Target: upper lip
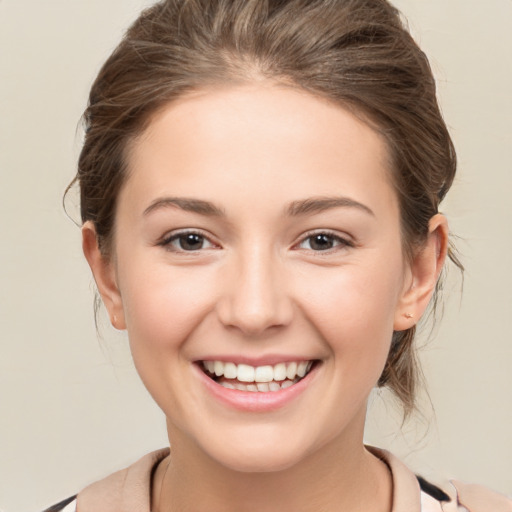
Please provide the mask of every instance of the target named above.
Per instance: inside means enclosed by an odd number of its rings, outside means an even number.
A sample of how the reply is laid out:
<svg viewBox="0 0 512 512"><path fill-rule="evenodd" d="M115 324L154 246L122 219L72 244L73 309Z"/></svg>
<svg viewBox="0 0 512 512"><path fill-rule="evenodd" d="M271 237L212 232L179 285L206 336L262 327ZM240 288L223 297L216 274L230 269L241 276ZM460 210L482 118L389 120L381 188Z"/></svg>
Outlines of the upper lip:
<svg viewBox="0 0 512 512"><path fill-rule="evenodd" d="M272 366L281 363L286 363L306 361L312 361L319 358L305 356L276 354L264 355L257 357L250 357L239 354L228 355L224 354L219 354L217 355L210 355L196 360L196 362L209 361L214 361L231 362L235 364L244 364L255 367L268 365Z"/></svg>

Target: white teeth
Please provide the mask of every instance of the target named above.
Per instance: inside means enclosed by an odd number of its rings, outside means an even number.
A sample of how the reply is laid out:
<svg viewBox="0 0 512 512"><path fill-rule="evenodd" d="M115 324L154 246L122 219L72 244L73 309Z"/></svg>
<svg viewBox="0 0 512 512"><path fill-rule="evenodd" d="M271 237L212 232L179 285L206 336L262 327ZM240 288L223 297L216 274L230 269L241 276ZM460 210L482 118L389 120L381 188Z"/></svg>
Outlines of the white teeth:
<svg viewBox="0 0 512 512"><path fill-rule="evenodd" d="M308 362L304 361L302 362L300 362L297 369L297 373L300 378L304 377L306 373L306 370Z"/></svg>
<svg viewBox="0 0 512 512"><path fill-rule="evenodd" d="M216 376L220 376L223 375L224 369L224 364L220 361L215 361L214 364L214 371Z"/></svg>
<svg viewBox="0 0 512 512"><path fill-rule="evenodd" d="M287 374L286 370L286 366L283 362L279 364L275 365L273 371L273 380L278 381L282 381L286 379Z"/></svg>
<svg viewBox="0 0 512 512"><path fill-rule="evenodd" d="M254 380L257 382L271 382L274 378L274 374L273 367L271 366L260 366L255 369L255 373Z"/></svg>
<svg viewBox="0 0 512 512"><path fill-rule="evenodd" d="M237 379L242 382L254 382L255 380L255 368L251 366L243 364L239 364L237 368Z"/></svg>
<svg viewBox="0 0 512 512"><path fill-rule="evenodd" d="M287 365L287 367L286 374L288 378L288 379L293 380L295 377L297 373L297 363L293 362Z"/></svg>
<svg viewBox="0 0 512 512"><path fill-rule="evenodd" d="M232 362L214 361L203 361L203 366L209 373L218 377L224 376L227 379L248 383L261 383L282 382L286 380L292 381L298 377L301 378L305 376L312 367L313 361L305 361L285 363L279 363L273 366L267 365L255 367L245 364L236 364Z"/></svg>
<svg viewBox="0 0 512 512"><path fill-rule="evenodd" d="M220 385L228 389L235 389L240 391L251 392L275 392L292 386L295 383L289 380L286 380L281 383L275 381L268 383L257 383L245 384L238 382L233 382L223 381L219 382Z"/></svg>
<svg viewBox="0 0 512 512"><path fill-rule="evenodd" d="M233 363L225 363L224 368L224 376L228 379L236 379L237 377L237 367L238 366Z"/></svg>
<svg viewBox="0 0 512 512"><path fill-rule="evenodd" d="M279 391L281 389L281 385L277 382L273 382L275 381L269 383L269 387L270 391L275 392L275 391Z"/></svg>

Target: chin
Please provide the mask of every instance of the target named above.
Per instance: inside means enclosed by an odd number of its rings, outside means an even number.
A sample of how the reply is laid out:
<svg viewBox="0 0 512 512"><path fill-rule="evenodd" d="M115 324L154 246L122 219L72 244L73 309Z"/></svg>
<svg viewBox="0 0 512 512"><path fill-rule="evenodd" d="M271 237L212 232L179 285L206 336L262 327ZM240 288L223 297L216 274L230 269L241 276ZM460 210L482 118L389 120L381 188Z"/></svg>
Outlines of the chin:
<svg viewBox="0 0 512 512"><path fill-rule="evenodd" d="M230 470L245 473L266 473L284 471L300 463L307 455L305 448L305 443L299 443L293 439L293 434L278 439L274 436L263 437L259 436L245 436L236 443L236 437L231 436L228 442L225 438L221 443L209 446L206 450L210 458L220 465Z"/></svg>
<svg viewBox="0 0 512 512"><path fill-rule="evenodd" d="M270 473L284 471L298 464L302 459L301 455L296 453L285 453L280 450L278 454L274 449L264 451L246 450L236 454L231 453L217 459L217 462L221 464L228 469L236 472L245 473Z"/></svg>

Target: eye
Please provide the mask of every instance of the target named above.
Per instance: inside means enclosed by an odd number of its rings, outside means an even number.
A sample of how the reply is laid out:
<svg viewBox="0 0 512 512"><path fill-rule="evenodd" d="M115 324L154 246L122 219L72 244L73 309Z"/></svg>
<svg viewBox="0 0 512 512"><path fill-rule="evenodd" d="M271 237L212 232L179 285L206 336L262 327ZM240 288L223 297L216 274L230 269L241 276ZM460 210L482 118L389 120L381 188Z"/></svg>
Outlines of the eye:
<svg viewBox="0 0 512 512"><path fill-rule="evenodd" d="M337 247L352 247L353 243L339 236L329 232L318 232L309 235L297 246L302 249L312 250L317 252L328 251Z"/></svg>
<svg viewBox="0 0 512 512"><path fill-rule="evenodd" d="M186 232L179 232L166 237L160 244L171 251L178 252L194 252L215 247L213 243L209 241L207 237L198 232L192 231Z"/></svg>

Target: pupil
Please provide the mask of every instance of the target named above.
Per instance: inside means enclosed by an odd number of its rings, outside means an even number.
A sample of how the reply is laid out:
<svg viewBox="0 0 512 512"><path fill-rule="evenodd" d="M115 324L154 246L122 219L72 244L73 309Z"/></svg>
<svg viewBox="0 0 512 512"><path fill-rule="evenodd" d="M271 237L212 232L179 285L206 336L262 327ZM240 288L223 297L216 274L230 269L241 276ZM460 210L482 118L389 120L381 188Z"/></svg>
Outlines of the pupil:
<svg viewBox="0 0 512 512"><path fill-rule="evenodd" d="M203 236L196 234L187 234L180 237L180 247L184 250L192 250L201 249L203 242Z"/></svg>
<svg viewBox="0 0 512 512"><path fill-rule="evenodd" d="M312 249L317 250L325 250L329 249L333 247L333 243L332 239L329 235L323 234L318 234L320 235L316 235L312 238L311 245Z"/></svg>

